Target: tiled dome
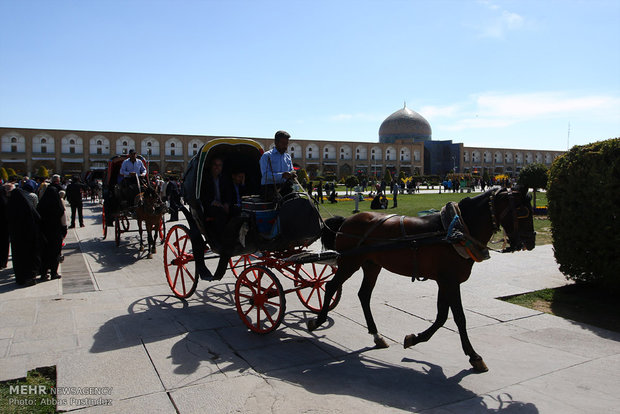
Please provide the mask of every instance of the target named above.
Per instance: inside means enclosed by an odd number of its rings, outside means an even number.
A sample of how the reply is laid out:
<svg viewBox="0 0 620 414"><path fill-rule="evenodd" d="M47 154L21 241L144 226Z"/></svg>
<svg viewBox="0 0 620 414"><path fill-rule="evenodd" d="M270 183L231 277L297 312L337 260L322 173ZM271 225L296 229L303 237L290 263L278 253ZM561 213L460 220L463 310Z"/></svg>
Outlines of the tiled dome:
<svg viewBox="0 0 620 414"><path fill-rule="evenodd" d="M397 140L403 139L406 140L411 140L415 142L431 140L432 132L431 127L428 121L418 113L406 107L406 104L403 108L393 113L384 120L379 129L379 143L393 143Z"/></svg>

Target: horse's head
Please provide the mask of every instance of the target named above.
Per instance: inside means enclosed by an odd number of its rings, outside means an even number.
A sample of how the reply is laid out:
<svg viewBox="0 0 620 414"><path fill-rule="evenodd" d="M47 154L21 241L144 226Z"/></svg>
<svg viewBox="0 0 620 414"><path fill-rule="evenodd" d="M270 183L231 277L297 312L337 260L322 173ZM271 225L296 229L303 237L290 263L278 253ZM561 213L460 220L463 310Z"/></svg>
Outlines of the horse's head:
<svg viewBox="0 0 620 414"><path fill-rule="evenodd" d="M533 223L533 213L531 205L531 199L528 193L528 189L516 187L515 189L505 188L494 190L490 199L490 204L492 219L497 230L500 226L504 228L508 237L509 246L504 251L514 251L523 249L532 250L535 246L535 238L536 234Z"/></svg>
<svg viewBox="0 0 620 414"><path fill-rule="evenodd" d="M163 214L167 211L165 205L155 190L150 187L146 187L143 193L139 194L140 200L139 205L143 210L146 214L153 215L158 215Z"/></svg>

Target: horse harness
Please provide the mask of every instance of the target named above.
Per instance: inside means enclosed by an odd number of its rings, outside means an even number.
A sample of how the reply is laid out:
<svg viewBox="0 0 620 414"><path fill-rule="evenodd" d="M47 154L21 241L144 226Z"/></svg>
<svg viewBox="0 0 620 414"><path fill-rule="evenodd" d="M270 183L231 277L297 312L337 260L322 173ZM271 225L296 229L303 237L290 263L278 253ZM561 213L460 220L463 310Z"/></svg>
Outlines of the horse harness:
<svg viewBox="0 0 620 414"><path fill-rule="evenodd" d="M348 251L340 253L342 255L351 255L374 251L387 251L402 248L410 248L413 252L413 263L414 269L411 281L428 279L420 276L417 257L419 248L426 245L445 243L450 243L461 258L470 259L479 262L490 258L489 250L504 252L499 250L487 247L471 236L466 224L463 219L457 202L449 202L442 209L440 213L443 230L439 231L412 235L407 234L404 222L406 215L399 216L400 222L401 237L387 241L386 243L362 246L364 242L368 240L373 232L387 221L397 216L396 214L390 214L382 217L371 225L363 235L359 236L338 231L337 234L350 237L359 238L356 247ZM499 225L508 213L512 213L514 222L514 230L518 237L518 223L519 215L515 206L514 195L511 189L506 189L508 195L509 207L504 209L501 213L497 213L494 200L503 189L499 188L491 193L489 201L489 208L491 215L492 225L495 232L499 230Z"/></svg>

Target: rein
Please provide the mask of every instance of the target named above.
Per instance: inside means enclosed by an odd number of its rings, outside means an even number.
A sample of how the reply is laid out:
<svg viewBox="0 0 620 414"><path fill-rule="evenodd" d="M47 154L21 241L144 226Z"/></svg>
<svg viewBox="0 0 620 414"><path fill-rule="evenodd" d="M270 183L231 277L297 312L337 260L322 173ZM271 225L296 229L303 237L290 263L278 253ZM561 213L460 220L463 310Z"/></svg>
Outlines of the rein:
<svg viewBox="0 0 620 414"><path fill-rule="evenodd" d="M332 232L337 236L342 236L359 239L356 247L340 254L358 254L365 251L386 250L402 247L418 247L422 241L425 244L431 244L446 241L441 238L447 235L447 231L440 231L410 235L404 234L404 226L403 221L405 216L401 216L401 230L404 236L396 238L377 238L369 237L371 233L388 220L396 216L396 214L390 214L373 223L371 227L362 235L346 233L327 227L321 217L321 221L325 229ZM498 188L490 193L488 202L494 234L500 230L500 224L507 214L512 213L514 226L513 233L516 233L516 241L519 242L520 238L518 234L518 217L514 201L514 195L511 189L507 188ZM485 245L469 234L464 234L464 237L476 247L480 249L487 249L499 253L505 253L513 251L508 249L498 249ZM509 205L498 214L495 204L496 198L505 189L508 196ZM378 245L362 246L362 242L369 241L381 241L385 242Z"/></svg>

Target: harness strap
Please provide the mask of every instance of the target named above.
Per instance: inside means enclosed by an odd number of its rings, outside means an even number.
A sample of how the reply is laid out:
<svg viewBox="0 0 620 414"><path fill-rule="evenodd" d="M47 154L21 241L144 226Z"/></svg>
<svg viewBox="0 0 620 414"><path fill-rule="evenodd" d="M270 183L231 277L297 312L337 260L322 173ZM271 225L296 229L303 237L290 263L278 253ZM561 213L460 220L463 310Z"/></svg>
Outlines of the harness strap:
<svg viewBox="0 0 620 414"><path fill-rule="evenodd" d="M381 218L381 219L377 221L367 230L359 241L356 247L360 247L362 244L375 229L391 218L396 216L396 214L391 214Z"/></svg>

